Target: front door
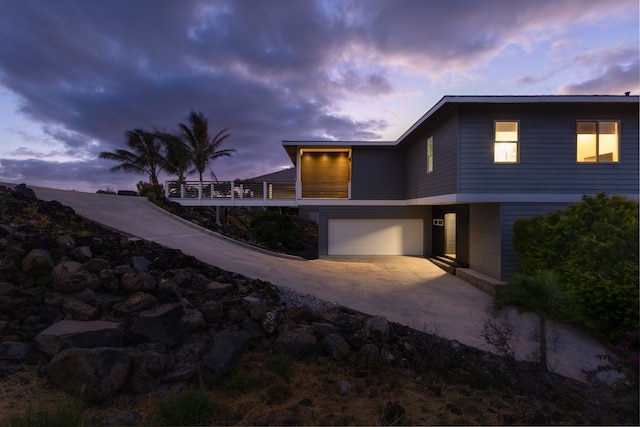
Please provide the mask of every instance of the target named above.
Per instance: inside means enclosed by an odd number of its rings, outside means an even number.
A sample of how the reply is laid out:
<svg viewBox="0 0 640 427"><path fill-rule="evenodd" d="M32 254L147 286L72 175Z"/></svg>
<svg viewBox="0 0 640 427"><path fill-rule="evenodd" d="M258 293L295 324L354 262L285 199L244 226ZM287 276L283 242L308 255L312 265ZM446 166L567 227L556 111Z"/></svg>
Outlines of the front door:
<svg viewBox="0 0 640 427"><path fill-rule="evenodd" d="M456 259L456 252L457 254L456 245L456 213L446 213L444 216L444 255L452 259Z"/></svg>
<svg viewBox="0 0 640 427"><path fill-rule="evenodd" d="M469 205L449 205L433 206L432 211L433 224L432 231L432 254L438 256L445 256L455 260L459 265L464 266L468 265L469 261Z"/></svg>

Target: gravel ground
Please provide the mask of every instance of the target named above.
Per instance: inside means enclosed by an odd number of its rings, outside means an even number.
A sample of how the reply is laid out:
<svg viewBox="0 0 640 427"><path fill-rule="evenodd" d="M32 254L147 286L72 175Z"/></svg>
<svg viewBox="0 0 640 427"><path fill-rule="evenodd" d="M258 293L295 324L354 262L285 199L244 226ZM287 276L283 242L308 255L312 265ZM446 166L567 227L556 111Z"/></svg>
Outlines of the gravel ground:
<svg viewBox="0 0 640 427"><path fill-rule="evenodd" d="M300 307L306 305L315 310L324 310L337 307L336 303L329 302L315 297L309 294L303 294L285 287L278 286L278 291L280 299L288 308Z"/></svg>

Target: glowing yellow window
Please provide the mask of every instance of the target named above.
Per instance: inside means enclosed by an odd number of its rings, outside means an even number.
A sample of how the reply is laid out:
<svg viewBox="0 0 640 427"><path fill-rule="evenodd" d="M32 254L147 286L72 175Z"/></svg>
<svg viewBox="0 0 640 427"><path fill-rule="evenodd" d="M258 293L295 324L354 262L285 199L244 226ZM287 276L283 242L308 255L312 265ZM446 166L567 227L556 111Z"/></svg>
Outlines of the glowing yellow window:
<svg viewBox="0 0 640 427"><path fill-rule="evenodd" d="M429 173L433 172L433 137L429 137L427 140L427 173Z"/></svg>
<svg viewBox="0 0 640 427"><path fill-rule="evenodd" d="M494 163L518 163L518 121L495 121L495 128L494 157Z"/></svg>
<svg viewBox="0 0 640 427"><path fill-rule="evenodd" d="M582 163L611 162L619 162L619 146L618 142L619 138L619 123L614 121L581 121L577 123L577 141L576 150L577 162Z"/></svg>

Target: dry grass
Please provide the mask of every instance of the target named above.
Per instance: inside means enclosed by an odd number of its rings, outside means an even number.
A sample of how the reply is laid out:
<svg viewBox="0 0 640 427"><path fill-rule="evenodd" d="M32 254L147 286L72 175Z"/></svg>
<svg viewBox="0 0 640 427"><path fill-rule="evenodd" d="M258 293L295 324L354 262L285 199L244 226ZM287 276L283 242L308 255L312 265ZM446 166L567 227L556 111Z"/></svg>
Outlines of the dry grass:
<svg viewBox="0 0 640 427"><path fill-rule="evenodd" d="M330 361L323 364L318 363L317 355L301 361L293 361L288 375L278 374L268 367L269 354L247 353L239 362L235 370L207 391L214 402L225 410L216 420L218 424L237 425L375 425L392 424L384 418L388 402L396 402L404 408L404 416L395 421L395 425L470 425L553 424L597 424L594 420L615 424L615 415L606 413L599 417L588 411L598 412L597 406L586 393L571 394L572 387L561 390L565 397L544 399L533 396L517 395L509 390L479 389L463 383L452 382L440 376L413 369L384 365L367 372L358 368L357 364ZM36 376L35 369L12 376L0 382L0 425L11 425L8 420L25 419L31 411L54 411L59 407L79 406L85 403L49 386ZM149 425L153 417L168 396L167 392L156 391L143 396L122 395L93 406L86 406L79 425L93 425L104 416L122 411L136 410L141 416L143 424ZM350 392L341 395L340 387L341 381L348 381L351 386Z"/></svg>

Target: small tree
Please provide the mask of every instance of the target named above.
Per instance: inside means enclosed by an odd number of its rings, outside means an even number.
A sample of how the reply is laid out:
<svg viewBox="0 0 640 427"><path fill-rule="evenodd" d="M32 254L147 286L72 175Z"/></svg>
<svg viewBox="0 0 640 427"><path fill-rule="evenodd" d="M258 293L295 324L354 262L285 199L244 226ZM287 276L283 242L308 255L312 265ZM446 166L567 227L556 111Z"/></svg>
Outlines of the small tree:
<svg viewBox="0 0 640 427"><path fill-rule="evenodd" d="M183 137L189 147L192 157L192 162L199 175L199 180L203 181L203 174L209 162L220 157L229 156L236 150L232 149L219 149L222 144L231 135L227 133L228 129L224 129L219 132L214 137L209 136L208 121L203 114L192 111L189 116L189 125L183 124L178 124L183 133Z"/></svg>
<svg viewBox="0 0 640 427"><path fill-rule="evenodd" d="M158 175L162 168L165 160L161 154L161 145L155 133L145 131L141 129L134 130L125 132L127 147L131 150L118 149L113 152L100 152L99 158L110 160L121 162L110 169L114 171L122 170L126 172L148 174L150 185L158 185Z"/></svg>
<svg viewBox="0 0 640 427"><path fill-rule="evenodd" d="M165 170L170 173L175 174L180 182L185 182L189 170L193 164L193 154L187 145L180 136L164 133L159 133L157 134L162 143L166 151L164 167Z"/></svg>
<svg viewBox="0 0 640 427"><path fill-rule="evenodd" d="M547 321L553 318L561 318L567 310L568 298L559 283L557 274L548 270L541 270L531 275L518 274L499 290L493 302L493 308L497 310L509 306L513 306L520 312L530 312L536 315L539 321L539 346L540 368L542 372L548 372L547 357Z"/></svg>

